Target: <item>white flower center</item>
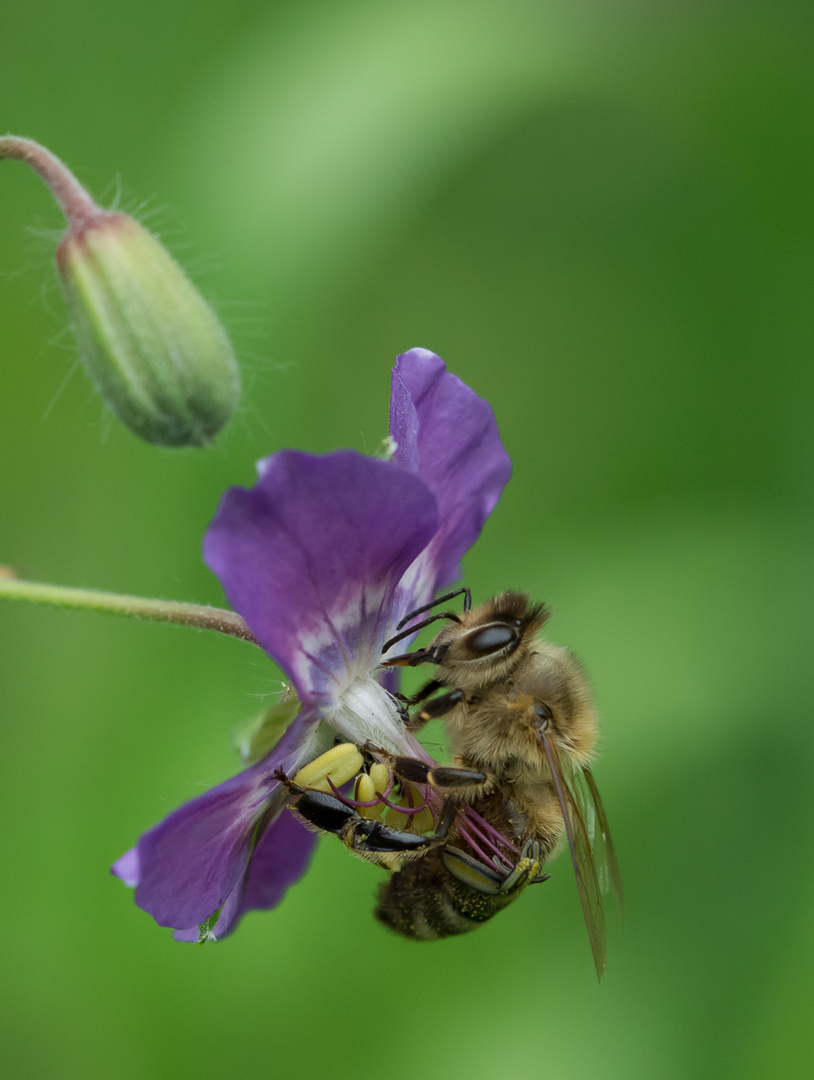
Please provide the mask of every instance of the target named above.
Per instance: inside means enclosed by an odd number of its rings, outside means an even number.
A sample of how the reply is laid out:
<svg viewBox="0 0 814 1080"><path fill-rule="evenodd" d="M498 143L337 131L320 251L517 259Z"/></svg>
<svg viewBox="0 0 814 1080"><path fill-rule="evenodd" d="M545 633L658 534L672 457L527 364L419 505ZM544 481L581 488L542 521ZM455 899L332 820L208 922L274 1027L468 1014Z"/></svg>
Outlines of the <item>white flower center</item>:
<svg viewBox="0 0 814 1080"><path fill-rule="evenodd" d="M387 691L370 675L356 677L342 693L338 704L324 715L325 720L343 737L359 746L368 741L390 752L414 757L420 750L419 744L405 729L395 701Z"/></svg>

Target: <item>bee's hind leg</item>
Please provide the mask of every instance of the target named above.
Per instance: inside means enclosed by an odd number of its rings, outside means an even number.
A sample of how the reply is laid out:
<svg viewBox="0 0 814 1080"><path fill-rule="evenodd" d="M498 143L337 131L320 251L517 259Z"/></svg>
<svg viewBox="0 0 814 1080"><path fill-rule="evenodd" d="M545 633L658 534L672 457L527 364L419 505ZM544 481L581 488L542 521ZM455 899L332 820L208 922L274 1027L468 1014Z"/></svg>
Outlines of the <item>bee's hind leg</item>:
<svg viewBox="0 0 814 1080"><path fill-rule="evenodd" d="M528 885L545 881L550 878L550 874L542 874L543 857L540 844L536 841L527 841L524 845L520 855L514 867L502 884L500 892L505 893L512 893L522 890Z"/></svg>
<svg viewBox="0 0 814 1080"><path fill-rule="evenodd" d="M337 795L299 785L280 772L277 776L290 792L289 808L305 825L315 831L337 835L350 850L369 861L391 867L394 855L399 859L419 857L445 840L458 813L458 808L450 799L445 802L433 833L427 836L390 827L379 821L363 817L356 808L346 803Z"/></svg>
<svg viewBox="0 0 814 1080"><path fill-rule="evenodd" d="M482 771L456 766L431 765L416 758L388 754L380 748L367 744L364 749L374 752L387 760L393 772L400 778L414 784L428 784L440 794L451 797L458 803L470 801L486 793L495 786L495 778L490 774Z"/></svg>
<svg viewBox="0 0 814 1080"><path fill-rule="evenodd" d="M549 879L550 875L541 873L542 866L540 846L536 841L529 841L524 846L513 869L507 876L492 867L488 867L477 859L453 846L447 846L443 852L443 860L450 873L459 881L484 895L508 897L519 893L531 884L542 882Z"/></svg>

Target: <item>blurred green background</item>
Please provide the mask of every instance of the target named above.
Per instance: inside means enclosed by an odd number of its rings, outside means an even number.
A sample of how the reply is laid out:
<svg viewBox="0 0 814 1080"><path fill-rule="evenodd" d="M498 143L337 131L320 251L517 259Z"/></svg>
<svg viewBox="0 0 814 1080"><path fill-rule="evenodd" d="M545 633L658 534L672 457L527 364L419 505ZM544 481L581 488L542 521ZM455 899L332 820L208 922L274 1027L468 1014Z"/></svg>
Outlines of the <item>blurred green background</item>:
<svg viewBox="0 0 814 1080"><path fill-rule="evenodd" d="M426 345L493 404L516 474L465 569L475 596L519 586L553 605L550 636L577 649L592 673L605 725L597 775L614 827L627 894L625 928L612 927L609 972L598 988L572 875L562 857L552 880L473 936L423 947L392 938L370 918L378 872L323 840L310 872L275 912L250 915L234 938L206 948L178 945L132 904L132 894L108 875L108 864L169 809L236 770L229 734L278 686L279 673L250 646L204 633L6 604L0 608L0 807L4 910L0 1036L6 1075L17 1077L360 1076L372 1068L395 1080L420 1075L646 1078L810 1077L814 901L811 697L812 355L814 351L814 13L809 2L414 0L235 3L217 0L144 0L139 6L38 0L1 9L0 127L50 145L99 197L133 208L166 239L229 324L245 373L244 409L211 452L156 451L108 420L75 362L51 265L59 216L40 181L16 162L0 166L0 559L32 579L219 604L223 595L199 558L200 538L226 486L253 481L253 461L280 447L373 449L386 431L390 365L398 351Z"/></svg>

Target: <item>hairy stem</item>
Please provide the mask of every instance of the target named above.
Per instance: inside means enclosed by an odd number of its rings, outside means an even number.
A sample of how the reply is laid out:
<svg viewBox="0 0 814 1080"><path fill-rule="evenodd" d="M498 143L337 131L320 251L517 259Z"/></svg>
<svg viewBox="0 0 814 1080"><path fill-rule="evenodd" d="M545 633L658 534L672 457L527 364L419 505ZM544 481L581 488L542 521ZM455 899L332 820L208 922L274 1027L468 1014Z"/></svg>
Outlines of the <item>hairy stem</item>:
<svg viewBox="0 0 814 1080"><path fill-rule="evenodd" d="M48 186L69 222L89 217L99 212L99 208L68 168L53 154L46 148L32 140L9 135L0 137L0 160L5 158L23 161L38 173Z"/></svg>
<svg viewBox="0 0 814 1080"><path fill-rule="evenodd" d="M0 571L0 599L16 600L78 610L88 610L146 620L191 626L217 631L259 645L257 640L239 615L227 610L201 605L152 599L93 590L69 588L47 584L17 580Z"/></svg>

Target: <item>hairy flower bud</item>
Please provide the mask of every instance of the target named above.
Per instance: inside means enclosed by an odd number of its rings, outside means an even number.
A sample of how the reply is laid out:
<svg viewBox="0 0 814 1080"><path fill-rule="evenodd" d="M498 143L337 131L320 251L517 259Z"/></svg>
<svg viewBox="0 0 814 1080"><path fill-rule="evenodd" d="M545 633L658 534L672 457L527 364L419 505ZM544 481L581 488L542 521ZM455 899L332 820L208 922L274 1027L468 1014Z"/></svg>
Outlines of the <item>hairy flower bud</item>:
<svg viewBox="0 0 814 1080"><path fill-rule="evenodd" d="M46 180L65 212L70 228L57 249L57 266L83 364L111 410L136 434L154 444L169 446L199 446L208 444L229 419L238 402L240 387L239 373L229 339L213 311L161 243L130 216L101 210L64 166L44 148L27 140L0 137L0 157L15 157L27 161Z"/></svg>
<svg viewBox="0 0 814 1080"><path fill-rule="evenodd" d="M151 443L171 446L204 445L226 424L239 398L239 377L230 342L215 314L163 246L143 227L126 215L101 212L71 227L57 249L57 262L67 304L83 361L110 408L130 429Z"/></svg>

